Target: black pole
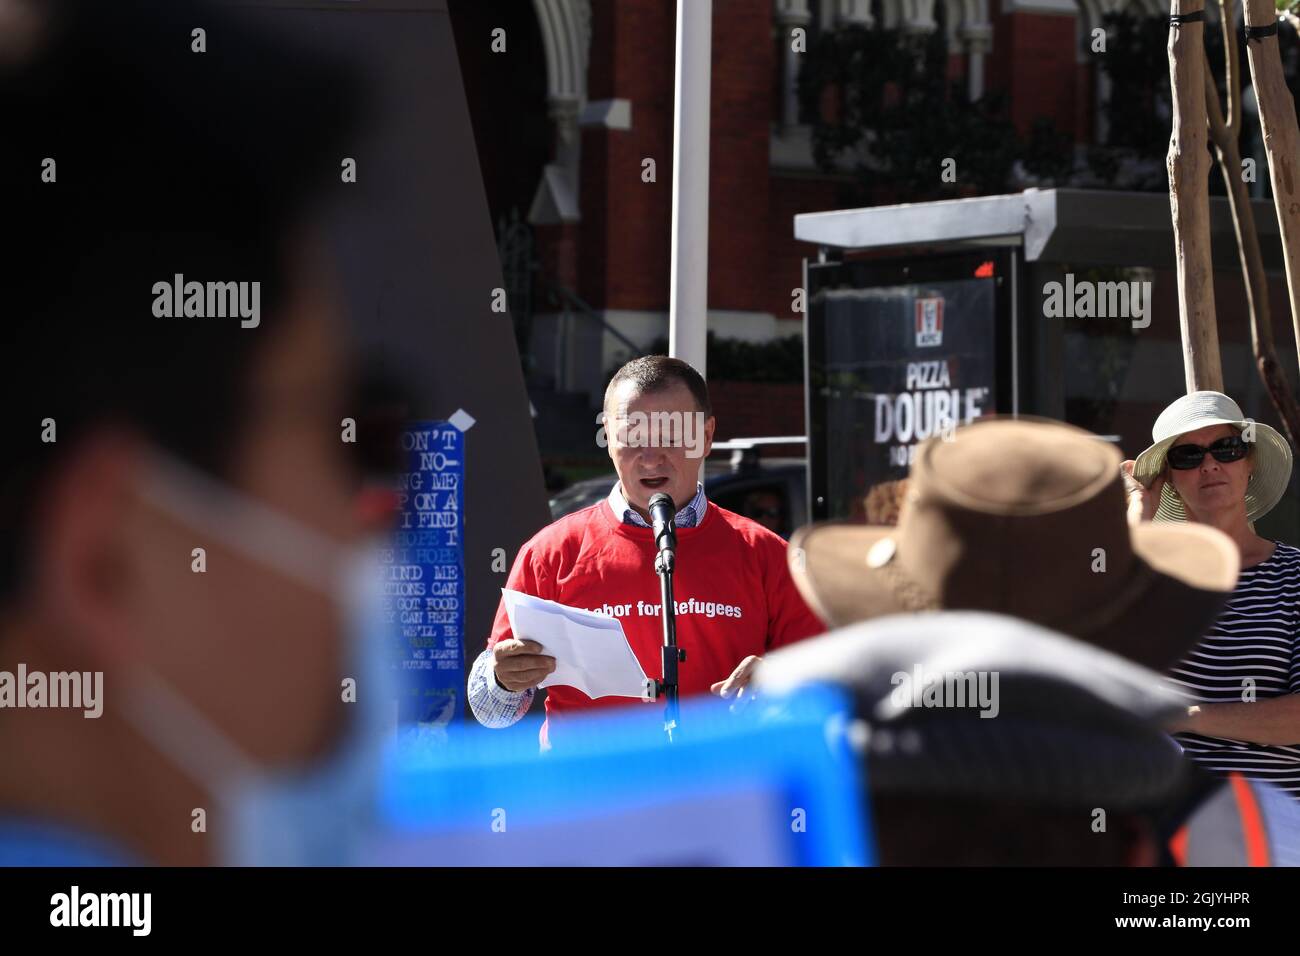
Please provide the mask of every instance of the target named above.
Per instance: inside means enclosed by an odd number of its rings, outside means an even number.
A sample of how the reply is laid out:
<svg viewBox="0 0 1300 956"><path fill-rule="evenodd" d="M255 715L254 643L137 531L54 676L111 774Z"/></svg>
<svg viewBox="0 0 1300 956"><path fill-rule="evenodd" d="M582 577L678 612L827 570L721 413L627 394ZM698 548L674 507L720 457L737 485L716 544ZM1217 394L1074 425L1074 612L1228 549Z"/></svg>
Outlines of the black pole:
<svg viewBox="0 0 1300 956"><path fill-rule="evenodd" d="M685 660L685 652L677 648L675 622L675 605L673 590L674 553L670 551L661 551L656 558L655 569L660 578L663 613L664 643L661 654L662 676L660 687L667 699L664 724L665 731L671 741L678 726L679 714L678 663Z"/></svg>
<svg viewBox="0 0 1300 956"><path fill-rule="evenodd" d="M685 660L685 653L676 646L675 605L672 579L675 566L675 550L676 546L675 523L676 507L668 493L657 493L650 498L648 509L652 522L656 550L655 571L660 576L664 640L661 657L662 679L656 682L656 695L665 694L667 699L664 723L665 731L671 743L679 722L678 663Z"/></svg>

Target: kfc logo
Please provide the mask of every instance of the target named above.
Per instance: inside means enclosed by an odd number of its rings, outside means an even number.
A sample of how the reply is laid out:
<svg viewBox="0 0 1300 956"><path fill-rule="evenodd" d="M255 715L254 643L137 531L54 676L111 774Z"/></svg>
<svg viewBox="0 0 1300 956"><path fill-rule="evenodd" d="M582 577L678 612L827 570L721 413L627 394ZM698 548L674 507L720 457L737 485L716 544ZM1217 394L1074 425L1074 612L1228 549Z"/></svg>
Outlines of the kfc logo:
<svg viewBox="0 0 1300 956"><path fill-rule="evenodd" d="M941 346L943 331L943 299L939 297L918 299L915 303L915 339L917 347Z"/></svg>

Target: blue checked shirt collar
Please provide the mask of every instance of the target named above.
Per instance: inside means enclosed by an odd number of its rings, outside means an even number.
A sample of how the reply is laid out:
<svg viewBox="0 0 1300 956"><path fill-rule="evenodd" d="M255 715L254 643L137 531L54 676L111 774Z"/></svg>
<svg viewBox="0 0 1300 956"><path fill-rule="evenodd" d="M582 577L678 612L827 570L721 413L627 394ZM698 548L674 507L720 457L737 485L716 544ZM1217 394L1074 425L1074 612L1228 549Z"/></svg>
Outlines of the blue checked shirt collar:
<svg viewBox="0 0 1300 956"><path fill-rule="evenodd" d="M707 506L707 501L702 484L697 482L696 493L689 503L678 511L674 520L675 526L681 528L695 527L702 522ZM622 491L620 482L616 481L607 500L617 520L623 523L644 528L650 527L649 523L628 505Z"/></svg>

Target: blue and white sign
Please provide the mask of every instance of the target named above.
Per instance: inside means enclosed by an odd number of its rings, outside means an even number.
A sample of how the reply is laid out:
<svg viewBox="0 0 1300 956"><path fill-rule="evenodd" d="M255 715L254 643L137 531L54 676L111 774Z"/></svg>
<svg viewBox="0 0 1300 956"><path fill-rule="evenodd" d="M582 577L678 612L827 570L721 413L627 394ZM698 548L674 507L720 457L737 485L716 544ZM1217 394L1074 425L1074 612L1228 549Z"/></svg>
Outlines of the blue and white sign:
<svg viewBox="0 0 1300 956"><path fill-rule="evenodd" d="M464 685L464 621L465 595L463 549L464 428L473 420L460 412L450 421L417 421L401 436L408 469L399 479L400 514L391 549L385 551L385 612L399 643L392 654L398 671L398 721L402 729L437 730L460 717Z"/></svg>

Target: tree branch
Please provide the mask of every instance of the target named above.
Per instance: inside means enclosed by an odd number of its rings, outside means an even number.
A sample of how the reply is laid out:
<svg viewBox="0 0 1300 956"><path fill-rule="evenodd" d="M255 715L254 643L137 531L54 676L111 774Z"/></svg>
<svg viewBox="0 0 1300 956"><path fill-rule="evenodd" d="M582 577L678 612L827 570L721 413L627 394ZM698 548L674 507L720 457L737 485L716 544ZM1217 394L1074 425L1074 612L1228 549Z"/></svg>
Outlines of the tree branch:
<svg viewBox="0 0 1300 956"><path fill-rule="evenodd" d="M1218 92L1207 60L1205 70L1205 91L1209 131L1227 191L1246 294L1254 357L1257 370L1293 446L1300 431L1300 412L1282 367L1276 358L1267 285L1252 207L1242 174L1238 135L1226 123L1221 111ZM1229 59L1227 83L1230 96L1235 82L1233 63ZM1227 0L1220 0L1222 16L1228 22Z"/></svg>

